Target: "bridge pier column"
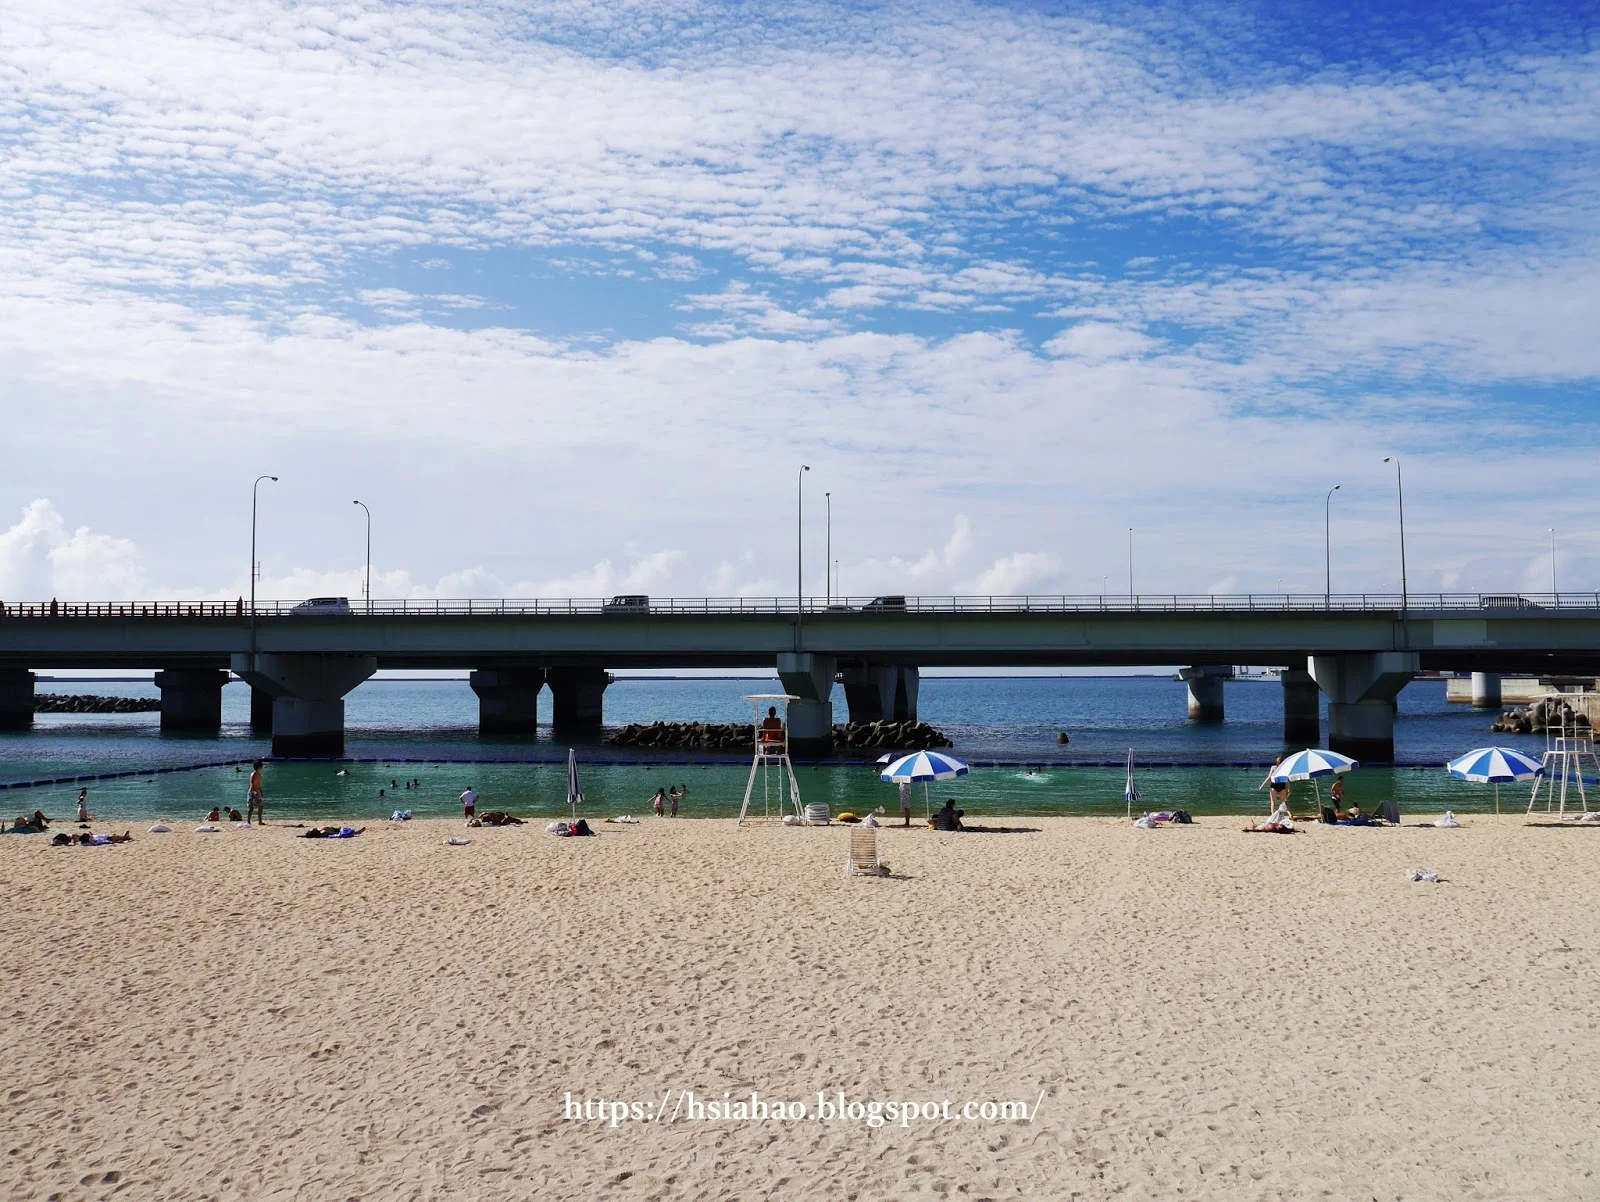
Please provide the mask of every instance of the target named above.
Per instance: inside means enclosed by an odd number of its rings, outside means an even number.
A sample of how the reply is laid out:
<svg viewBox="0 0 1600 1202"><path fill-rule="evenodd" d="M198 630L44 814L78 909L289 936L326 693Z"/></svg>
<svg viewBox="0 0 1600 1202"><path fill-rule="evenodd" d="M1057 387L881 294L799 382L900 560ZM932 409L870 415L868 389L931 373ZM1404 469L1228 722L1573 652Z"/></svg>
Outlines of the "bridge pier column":
<svg viewBox="0 0 1600 1202"><path fill-rule="evenodd" d="M1502 703L1502 683L1500 673L1476 672L1471 673L1471 703L1474 708L1499 708Z"/></svg>
<svg viewBox="0 0 1600 1202"><path fill-rule="evenodd" d="M1311 656L1308 670L1329 699L1329 748L1364 761L1392 761L1394 757L1394 731L1397 695L1420 669L1420 656L1413 652L1383 652L1353 655Z"/></svg>
<svg viewBox="0 0 1600 1202"><path fill-rule="evenodd" d="M1316 682L1307 670L1285 668L1280 677L1283 693L1283 739L1285 744L1315 747L1320 744L1320 691Z"/></svg>
<svg viewBox="0 0 1600 1202"><path fill-rule="evenodd" d="M222 725L222 690L229 678L229 672L213 669L168 669L155 672L154 682L161 694L160 728L163 733L219 733Z"/></svg>
<svg viewBox="0 0 1600 1202"><path fill-rule="evenodd" d="M1219 722L1225 719L1224 694L1224 682L1233 676L1231 666L1215 665L1203 665L1181 669L1180 676L1187 684L1188 717L1193 720L1208 722Z"/></svg>
<svg viewBox="0 0 1600 1202"><path fill-rule="evenodd" d="M552 726L556 734L597 734L603 727L603 694L611 679L605 669L581 667L549 668L544 675L552 692Z"/></svg>
<svg viewBox="0 0 1600 1202"><path fill-rule="evenodd" d="M344 753L344 696L377 670L374 656L263 653L234 655L231 663L234 673L273 697L272 730L272 755L288 757L337 757Z"/></svg>
<svg viewBox="0 0 1600 1202"><path fill-rule="evenodd" d="M537 732L538 696L545 682L544 669L518 667L475 670L469 676L470 686L479 699L481 735L534 736Z"/></svg>
<svg viewBox="0 0 1600 1202"><path fill-rule="evenodd" d="M271 735L273 727L273 696L262 688L250 686L250 726L253 733Z"/></svg>
<svg viewBox="0 0 1600 1202"><path fill-rule="evenodd" d="M34 692L35 678L32 672L25 669L0 669L0 730L23 730L31 728L34 722Z"/></svg>
<svg viewBox="0 0 1600 1202"><path fill-rule="evenodd" d="M916 721L921 672L915 667L885 666L867 663L846 665L841 670L850 723L863 723L887 719L895 721Z"/></svg>
<svg viewBox="0 0 1600 1202"><path fill-rule="evenodd" d="M824 757L832 751L833 733L831 696L836 668L836 657L800 652L778 654L777 671L785 691L799 699L788 704L788 738L791 755L810 758Z"/></svg>

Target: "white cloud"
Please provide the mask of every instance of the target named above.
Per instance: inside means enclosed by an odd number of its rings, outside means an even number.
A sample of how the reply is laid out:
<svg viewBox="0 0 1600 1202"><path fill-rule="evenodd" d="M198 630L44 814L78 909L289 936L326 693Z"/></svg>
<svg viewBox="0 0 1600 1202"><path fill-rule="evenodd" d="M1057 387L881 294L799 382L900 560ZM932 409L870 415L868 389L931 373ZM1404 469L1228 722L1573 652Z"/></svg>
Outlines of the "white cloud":
<svg viewBox="0 0 1600 1202"><path fill-rule="evenodd" d="M1149 353L1160 344L1141 332L1101 322L1088 321L1073 326L1046 342L1043 348L1050 355L1069 356L1090 361L1142 356Z"/></svg>
<svg viewBox="0 0 1600 1202"><path fill-rule="evenodd" d="M144 597L145 578L135 545L127 539L93 532L86 526L70 530L50 499L40 498L26 505L19 520L0 534L0 598L28 602L59 598L65 600L130 600Z"/></svg>
<svg viewBox="0 0 1600 1202"><path fill-rule="evenodd" d="M977 577L956 586L957 594L980 596L1017 596L1037 592L1059 592L1064 590L1045 587L1059 582L1062 566L1061 557L1047 552L1017 552L998 559Z"/></svg>

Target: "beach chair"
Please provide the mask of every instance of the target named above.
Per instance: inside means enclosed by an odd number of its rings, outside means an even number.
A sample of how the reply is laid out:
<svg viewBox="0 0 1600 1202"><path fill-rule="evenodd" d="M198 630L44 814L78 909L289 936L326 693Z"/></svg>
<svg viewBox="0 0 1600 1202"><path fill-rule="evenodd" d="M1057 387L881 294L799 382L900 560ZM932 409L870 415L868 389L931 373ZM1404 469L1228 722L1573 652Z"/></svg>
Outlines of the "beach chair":
<svg viewBox="0 0 1600 1202"><path fill-rule="evenodd" d="M1321 823L1329 825L1337 825L1338 821L1336 812L1333 807L1323 806L1321 810Z"/></svg>
<svg viewBox="0 0 1600 1202"><path fill-rule="evenodd" d="M830 825L830 811L828 805L824 803L813 803L805 805L804 814L804 822L808 825Z"/></svg>
<svg viewBox="0 0 1600 1202"><path fill-rule="evenodd" d="M1397 802L1391 799L1382 802L1376 815L1386 823L1399 826L1401 822L1400 814Z"/></svg>
<svg viewBox="0 0 1600 1202"><path fill-rule="evenodd" d="M846 876L863 875L888 876L888 867L880 859L877 846L877 827L856 826L851 828L849 835L849 849L846 867Z"/></svg>

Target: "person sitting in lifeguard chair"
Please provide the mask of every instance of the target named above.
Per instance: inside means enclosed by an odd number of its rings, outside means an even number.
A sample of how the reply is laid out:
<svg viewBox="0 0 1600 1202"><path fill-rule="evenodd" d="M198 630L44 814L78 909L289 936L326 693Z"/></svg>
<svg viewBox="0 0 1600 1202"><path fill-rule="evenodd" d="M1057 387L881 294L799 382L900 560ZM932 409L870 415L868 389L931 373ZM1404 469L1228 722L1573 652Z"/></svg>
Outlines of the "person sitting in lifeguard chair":
<svg viewBox="0 0 1600 1202"><path fill-rule="evenodd" d="M758 733L759 743L763 750L772 749L782 749L785 743L784 726L782 721L777 715L776 706L769 706L768 715L762 722Z"/></svg>

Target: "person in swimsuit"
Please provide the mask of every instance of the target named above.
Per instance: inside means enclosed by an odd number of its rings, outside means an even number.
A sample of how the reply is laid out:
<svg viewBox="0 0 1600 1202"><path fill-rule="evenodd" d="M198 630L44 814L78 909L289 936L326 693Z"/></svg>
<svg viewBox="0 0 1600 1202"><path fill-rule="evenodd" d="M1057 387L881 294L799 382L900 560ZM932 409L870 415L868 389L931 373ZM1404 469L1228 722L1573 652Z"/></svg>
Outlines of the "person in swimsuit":
<svg viewBox="0 0 1600 1202"><path fill-rule="evenodd" d="M264 797L262 775L264 761L256 760L249 778L246 821L264 825Z"/></svg>

